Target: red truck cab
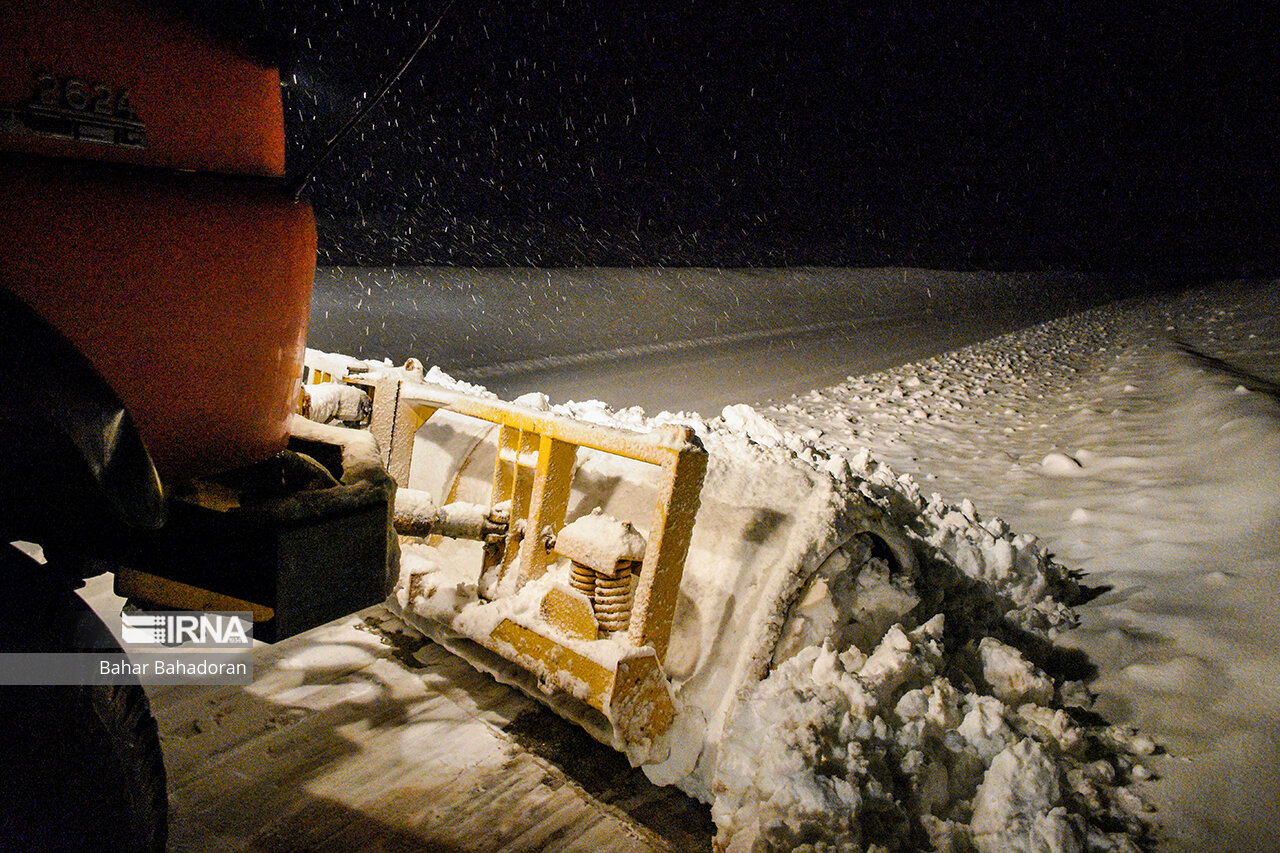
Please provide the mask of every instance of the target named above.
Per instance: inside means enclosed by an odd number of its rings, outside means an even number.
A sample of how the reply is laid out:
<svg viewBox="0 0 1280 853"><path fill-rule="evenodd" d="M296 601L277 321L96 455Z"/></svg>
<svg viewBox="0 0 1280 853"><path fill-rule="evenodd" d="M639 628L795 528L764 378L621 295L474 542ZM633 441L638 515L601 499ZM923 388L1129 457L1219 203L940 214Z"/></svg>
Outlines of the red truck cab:
<svg viewBox="0 0 1280 853"><path fill-rule="evenodd" d="M83 352L129 408L162 476L168 479L224 469L269 456L287 444L287 420L296 400L315 263L315 225L310 206L284 191L285 145L279 73L152 4L130 0L51 0L11 6L0 19L0 150L7 154L0 162L0 285L28 303Z"/></svg>

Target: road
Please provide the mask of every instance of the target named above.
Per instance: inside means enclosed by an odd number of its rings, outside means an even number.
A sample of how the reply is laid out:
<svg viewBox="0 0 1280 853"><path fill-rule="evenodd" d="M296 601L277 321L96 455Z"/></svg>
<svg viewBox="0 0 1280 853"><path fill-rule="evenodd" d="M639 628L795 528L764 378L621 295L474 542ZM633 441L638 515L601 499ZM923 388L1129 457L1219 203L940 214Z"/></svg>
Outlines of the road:
<svg viewBox="0 0 1280 853"><path fill-rule="evenodd" d="M638 405L650 414L662 411L692 411L711 418L726 406L738 403L757 405L787 398L843 381L848 376L877 371L984 340L1008 328L1014 322L1005 316L996 326L989 316L965 323L936 317L908 317L843 323L839 327L762 336L748 340L686 347L673 351L566 366L531 367L502 376L495 371L460 371L460 378L478 381L507 399L532 391L545 393L554 401L600 399L615 408Z"/></svg>
<svg viewBox="0 0 1280 853"><path fill-rule="evenodd" d="M148 686L147 691L159 726L170 791L170 850L197 853L256 851L327 853L581 851L608 853L707 851L714 831L708 808L674 789L654 787L619 754L559 719L533 700L492 680L423 638L379 605L269 646L258 643L252 686ZM100 612L124 603L112 594L108 575L92 579L82 594Z"/></svg>

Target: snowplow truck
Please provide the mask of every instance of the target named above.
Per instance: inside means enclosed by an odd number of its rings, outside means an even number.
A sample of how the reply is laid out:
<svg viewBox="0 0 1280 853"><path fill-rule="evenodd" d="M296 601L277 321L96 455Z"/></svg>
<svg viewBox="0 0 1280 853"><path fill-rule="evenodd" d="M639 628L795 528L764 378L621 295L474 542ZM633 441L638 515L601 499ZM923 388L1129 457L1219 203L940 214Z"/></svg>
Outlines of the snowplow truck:
<svg viewBox="0 0 1280 853"><path fill-rule="evenodd" d="M269 51L219 37L176 5L132 0L56 0L9 9L0 25L0 369L15 394L1 412L0 465L8 588L0 630L0 652L41 653L120 648L75 592L89 578L110 571L117 594L147 609L249 612L257 640L276 641L387 599L400 578L394 470L405 483L400 522L410 543L448 535L482 549L488 599L506 602L559 558L576 534L565 523L578 448L616 454L658 472L640 533L611 518L579 533L577 586L543 603L570 636L510 612L475 650L531 676L597 715L587 721L639 763L657 754L677 715L662 664L706 458L687 429L628 434L465 396L447 405L503 433L501 474L483 508L414 503L405 455L430 407L392 376L372 387L355 367L330 375L303 362L316 255L314 213L287 182L279 64ZM0 849L163 850L166 842L166 786L157 728L141 685L0 685L7 736L0 739ZM364 403L324 416L325 400L304 390L307 381L335 380ZM473 459L468 447L451 462L442 447L433 462L449 472Z"/></svg>

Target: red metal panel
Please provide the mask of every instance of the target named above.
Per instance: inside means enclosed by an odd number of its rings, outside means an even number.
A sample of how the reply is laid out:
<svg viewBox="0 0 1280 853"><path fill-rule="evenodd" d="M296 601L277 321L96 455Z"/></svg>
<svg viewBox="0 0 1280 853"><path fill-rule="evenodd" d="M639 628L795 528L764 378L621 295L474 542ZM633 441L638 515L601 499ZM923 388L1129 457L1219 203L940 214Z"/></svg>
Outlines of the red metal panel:
<svg viewBox="0 0 1280 853"><path fill-rule="evenodd" d="M169 478L229 467L267 456L284 446L301 365L315 260L315 232L312 211L269 181L180 174L29 158L0 159L0 284L26 300L73 341L94 363L132 411L162 474Z"/></svg>
<svg viewBox="0 0 1280 853"><path fill-rule="evenodd" d="M28 301L86 354L129 407L164 477L173 478L234 466L271 454L284 445L301 362L315 258L315 224L308 204L293 202L273 180L284 173L284 137L278 73L204 37L189 26L138 0L45 0L8 5L0 19L0 153L0 205L0 284ZM210 173L258 176L228 179Z"/></svg>

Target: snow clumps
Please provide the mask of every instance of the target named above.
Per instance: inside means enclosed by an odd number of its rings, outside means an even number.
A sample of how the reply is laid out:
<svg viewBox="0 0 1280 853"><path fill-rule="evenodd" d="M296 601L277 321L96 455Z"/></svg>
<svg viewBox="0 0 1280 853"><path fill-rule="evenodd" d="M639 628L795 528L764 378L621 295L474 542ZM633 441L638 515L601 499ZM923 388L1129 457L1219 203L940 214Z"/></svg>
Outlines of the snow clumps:
<svg viewBox="0 0 1280 853"><path fill-rule="evenodd" d="M962 690L945 672L955 664L945 650L944 617L937 616L911 632L894 625L869 656L852 647L838 653L829 647L808 647L778 667L741 703L725 734L713 808L718 849L729 851L783 850L972 851L979 853L1072 853L1134 850L1148 831L1140 816L1144 804L1117 782L1128 762L1114 748L1114 730L1092 731L1065 711L1028 702L1014 708L976 685ZM1006 646L1000 658L1025 675L1034 669Z"/></svg>
<svg viewBox="0 0 1280 853"><path fill-rule="evenodd" d="M880 526L908 540L918 565L908 570L883 550L870 557L852 549L856 583L842 582L822 565L799 589L791 613L807 613L810 623L839 625L844 617L858 626L798 644L783 626L771 671L744 690L720 737L711 785L718 850L838 850L1064 853L1135 850L1149 834L1146 805L1126 787L1137 775L1133 756L1155 748L1147 739L1103 723L1086 709L1089 693L1063 670L1052 675L1053 636L1076 623L1071 604L1081 592L1075 575L1055 562L1034 537L1014 534L1001 519L982 519L970 501L951 504L935 493L925 498L913 478L897 475L865 451L841 453L779 429L748 407L731 407L720 420L697 425L712 456L742 442L829 475L859 514L878 514ZM896 621L878 626L858 606L893 599Z"/></svg>

